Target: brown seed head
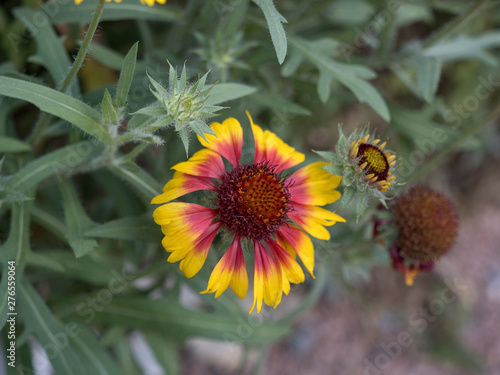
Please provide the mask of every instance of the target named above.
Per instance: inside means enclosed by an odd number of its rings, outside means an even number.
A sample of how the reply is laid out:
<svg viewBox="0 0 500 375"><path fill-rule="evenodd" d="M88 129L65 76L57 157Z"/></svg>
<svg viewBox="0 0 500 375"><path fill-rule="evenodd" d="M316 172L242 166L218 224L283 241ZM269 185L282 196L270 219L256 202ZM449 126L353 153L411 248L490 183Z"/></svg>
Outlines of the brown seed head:
<svg viewBox="0 0 500 375"><path fill-rule="evenodd" d="M455 241L458 231L458 219L454 205L443 195L431 189L424 187L415 187L396 198L394 209L399 235L396 244L401 254L406 258L420 262L429 262L437 260L449 250Z"/></svg>

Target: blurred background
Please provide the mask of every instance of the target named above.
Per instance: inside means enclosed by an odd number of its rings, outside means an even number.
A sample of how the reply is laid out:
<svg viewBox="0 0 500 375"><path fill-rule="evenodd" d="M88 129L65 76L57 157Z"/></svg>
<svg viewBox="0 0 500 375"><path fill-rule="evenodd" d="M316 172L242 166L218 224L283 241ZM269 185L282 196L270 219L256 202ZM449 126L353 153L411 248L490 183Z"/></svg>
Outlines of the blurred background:
<svg viewBox="0 0 500 375"><path fill-rule="evenodd" d="M0 356L0 374L260 374L433 375L500 374L500 196L500 73L500 1L395 0L314 0L303 2L288 0L172 0L150 7L135 0L106 3L90 48L76 79L62 93L93 108L104 120L106 90L115 95L118 80L132 72L126 104L115 129L118 134L135 134L128 143L116 145L104 159L99 138L29 95L14 94L14 83L59 90L79 50L99 1L85 0L78 6L72 1L6 0L0 4L0 225L2 353L7 353L7 261L17 259L16 368L7 366L7 356ZM368 124L398 157L398 183L387 195L392 198L414 186L428 186L442 193L455 205L459 218L459 233L454 247L428 271L417 276L412 287L405 286L404 276L392 268L389 250L395 237L372 238L378 202L372 199L366 212L357 219L355 202L347 207L339 201L327 207L348 220L330 227L331 241L315 241L316 279L295 286L275 310L266 306L261 313L248 315L253 290L242 302L230 290L217 299L201 294L225 244L222 238L217 238L204 269L192 279L186 279L176 264L167 263L160 230L153 221L150 201L173 176L172 166L187 159L183 143L172 126L152 132L133 132L149 122L133 113L155 102L148 75L171 91L170 63L180 73L184 65L189 85L208 72L207 85L214 85L209 101L223 107L208 123L234 116L241 122L246 136L251 132L244 110L251 112L255 122L305 154L307 162L322 160L313 151L334 151L339 137L339 123L345 135ZM252 160L252 139L246 138L242 158ZM190 135L189 156L201 148L194 134ZM206 196L194 194L193 201Z"/></svg>

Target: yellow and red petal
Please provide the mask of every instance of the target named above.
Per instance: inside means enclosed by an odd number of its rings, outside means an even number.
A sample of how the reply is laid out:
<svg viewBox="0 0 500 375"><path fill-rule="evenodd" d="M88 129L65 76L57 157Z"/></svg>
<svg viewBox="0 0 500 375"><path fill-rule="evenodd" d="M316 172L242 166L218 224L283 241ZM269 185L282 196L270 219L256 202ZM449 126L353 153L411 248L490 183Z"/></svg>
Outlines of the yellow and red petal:
<svg viewBox="0 0 500 375"><path fill-rule="evenodd" d="M214 239L221 225L220 221L215 223L211 223L207 229L200 235L193 245L190 252L184 257L179 266L180 269L188 279L197 274L202 267L207 257L209 250Z"/></svg>
<svg viewBox="0 0 500 375"><path fill-rule="evenodd" d="M247 115L251 123L255 144L255 155L254 162L255 164L263 162L275 167L276 174L277 173L299 164L304 161L305 155L297 151L292 147L288 145L283 141L274 133L267 130L263 131L259 126L254 123L250 115L247 110Z"/></svg>
<svg viewBox="0 0 500 375"><path fill-rule="evenodd" d="M333 225L337 222L345 222L345 219L334 213L320 207L307 205L302 205L294 202L294 210L288 214L290 219L294 221L312 236L319 239L328 240L330 239L330 232L324 227Z"/></svg>
<svg viewBox="0 0 500 375"><path fill-rule="evenodd" d="M339 191L333 190L341 183L342 176L333 175L321 168L330 164L326 162L316 162L299 169L288 178L294 183L289 188L289 192L291 196L291 201L306 205L323 205L331 203L339 199L341 195Z"/></svg>
<svg viewBox="0 0 500 375"><path fill-rule="evenodd" d="M246 267L244 262L240 240L241 239L236 235L233 241L224 255L217 264L212 273L209 279L208 285L206 290L199 293L203 294L216 292L215 298L219 297L227 288L229 285L234 286L234 291L240 298L244 298L245 295L248 288L248 278L246 275Z"/></svg>
<svg viewBox="0 0 500 375"><path fill-rule="evenodd" d="M175 172L174 177L163 187L163 193L152 199L151 204L158 204L170 202L172 200L189 193L201 190L215 190L216 187L213 181L208 177L197 177L179 172Z"/></svg>
<svg viewBox="0 0 500 375"><path fill-rule="evenodd" d="M306 268L314 279L315 277L313 273L315 259L314 258L314 248L311 240L308 235L299 228L293 225L289 225L287 226L283 226L276 234L277 243L291 255L297 254Z"/></svg>
<svg viewBox="0 0 500 375"><path fill-rule="evenodd" d="M198 139L203 146L221 155L229 161L233 167L238 166L241 155L243 140L243 132L240 124L235 118L230 118L225 120L222 124L215 122L211 124L211 127L215 134L216 135L205 134L206 142L202 137L198 135Z"/></svg>
<svg viewBox="0 0 500 375"><path fill-rule="evenodd" d="M165 234L185 231L189 233L193 238L197 238L210 224L217 214L216 210L196 204L180 202L173 202L161 206L156 209L153 214L154 221L158 224L162 226L162 230Z"/></svg>
<svg viewBox="0 0 500 375"><path fill-rule="evenodd" d="M233 274L230 282L230 286L236 295L242 299L246 296L248 288L248 276L245 262L243 252L240 248L237 252L234 267Z"/></svg>
<svg viewBox="0 0 500 375"><path fill-rule="evenodd" d="M283 286L282 279L282 270L274 261L260 241L254 241L254 253L255 257L254 276L254 301L249 313L253 311L254 307L257 306L257 312L260 312L263 300L269 306L276 307L281 300Z"/></svg>
<svg viewBox="0 0 500 375"><path fill-rule="evenodd" d="M305 278L302 268L300 266L292 256L286 251L277 243L273 239L269 238L264 242L267 244L271 254L276 263L283 269L287 278L289 282L297 284L304 282Z"/></svg>
<svg viewBox="0 0 500 375"><path fill-rule="evenodd" d="M185 162L177 163L172 169L182 173L198 177L204 177L221 179L226 173L223 161L219 154L209 149L202 149L194 154L194 155Z"/></svg>

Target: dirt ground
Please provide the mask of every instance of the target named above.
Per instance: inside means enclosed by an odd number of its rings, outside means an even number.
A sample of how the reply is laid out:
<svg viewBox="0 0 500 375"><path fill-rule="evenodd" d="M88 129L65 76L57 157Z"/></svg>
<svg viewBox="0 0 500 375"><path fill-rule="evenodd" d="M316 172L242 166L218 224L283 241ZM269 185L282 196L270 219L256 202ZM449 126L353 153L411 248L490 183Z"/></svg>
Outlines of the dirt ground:
<svg viewBox="0 0 500 375"><path fill-rule="evenodd" d="M261 374L268 375L280 375L284 374L305 375L341 374L350 375L500 375L500 216L500 162L489 161L478 169L461 171L451 165L452 171L469 177L459 180L435 174L429 181L430 186L438 187L456 203L460 219L460 232L455 246L447 256L439 261L432 272L417 277L414 287L406 287L400 274L388 268L381 267L373 270L371 282L360 284L355 293L325 292L319 303L296 322L292 336L271 346ZM203 349L188 346L183 352L183 374L203 374L223 375L236 374L253 374L255 358L251 356L245 370L235 370L231 361L224 363L202 354Z"/></svg>

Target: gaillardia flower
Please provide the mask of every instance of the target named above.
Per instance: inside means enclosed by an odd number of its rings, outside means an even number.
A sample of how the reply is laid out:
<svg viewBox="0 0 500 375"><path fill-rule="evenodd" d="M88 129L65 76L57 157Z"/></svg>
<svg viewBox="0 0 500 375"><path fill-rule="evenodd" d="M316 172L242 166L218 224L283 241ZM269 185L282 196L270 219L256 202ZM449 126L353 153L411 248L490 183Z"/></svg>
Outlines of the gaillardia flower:
<svg viewBox="0 0 500 375"><path fill-rule="evenodd" d="M198 136L199 141L205 148L197 152L189 159L174 166L175 175L165 186L162 193L152 200L151 204L164 204L154 211L154 221L161 226L165 237L162 244L170 254L168 262L180 261L180 268L187 278L194 276L203 266L212 243L217 233L223 231L230 234L233 241L214 269L209 279L207 289L201 293L214 293L217 299L229 286L241 298L245 297L248 287L248 276L242 248L242 242L249 244L254 256L254 300L250 312L256 307L259 313L263 302L275 308L280 302L284 291L288 295L291 283L301 283L306 278L296 259L298 257L313 277L314 259L313 243L307 234L326 241L331 237L326 227L345 220L336 214L318 206L335 202L341 195L336 189L342 177L332 175L321 168L329 163L317 162L304 167L289 176L285 175L283 171L304 161L305 155L296 151L271 132L262 130L249 116L255 143L255 154L253 164L240 164L243 140L242 127L236 119L230 118L221 123L213 123L211 127L215 135L205 134L205 138ZM196 204L171 201L186 194L200 190L209 190L215 195L213 208ZM232 166L227 171L222 157Z"/></svg>
<svg viewBox="0 0 500 375"><path fill-rule="evenodd" d="M390 251L394 269L395 268L404 274L407 285L412 285L414 277L421 272L432 269L434 262L447 253L454 243L458 232L458 217L454 205L443 195L431 189L424 187L414 187L396 198L392 209L395 216L395 224L398 230L398 236Z"/></svg>
<svg viewBox="0 0 500 375"><path fill-rule="evenodd" d="M141 3L149 6L153 6L155 3L164 4L165 4L167 0L140 0ZM83 0L75 0L75 2L78 6ZM114 0L116 3L120 3L123 1L121 0ZM106 2L111 2L112 0L106 0Z"/></svg>
<svg viewBox="0 0 500 375"><path fill-rule="evenodd" d="M343 177L342 182L344 186L343 199L342 204L347 205L356 195L357 199L356 212L358 217L365 211L371 198L378 198L385 206L387 198L385 194L397 178L393 174L396 163L396 156L386 149L386 142L379 144L381 140L368 133L368 129L356 130L347 138L339 126L339 139L335 148L335 152L316 152L330 162L324 169L332 173Z"/></svg>

